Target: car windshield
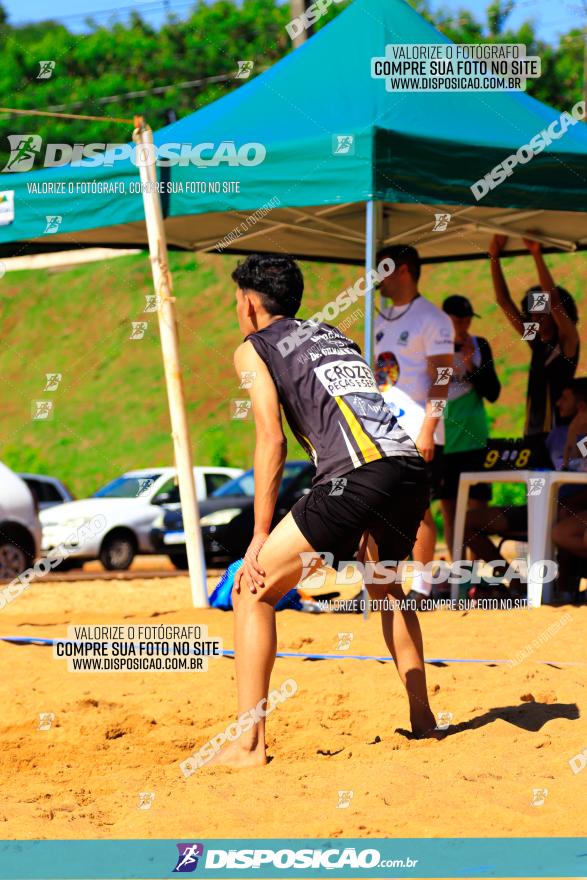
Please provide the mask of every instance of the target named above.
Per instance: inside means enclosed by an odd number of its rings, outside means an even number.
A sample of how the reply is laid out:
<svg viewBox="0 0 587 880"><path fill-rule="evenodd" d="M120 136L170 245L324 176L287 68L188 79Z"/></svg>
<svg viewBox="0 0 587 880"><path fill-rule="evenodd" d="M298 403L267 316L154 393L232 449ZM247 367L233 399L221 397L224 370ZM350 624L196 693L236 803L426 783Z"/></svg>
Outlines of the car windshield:
<svg viewBox="0 0 587 880"><path fill-rule="evenodd" d="M213 492L211 497L242 496L254 497L254 486L253 469L251 469L240 476L231 480L218 489ZM284 491L299 475L306 467L306 463L285 463L283 476L280 488L280 492Z"/></svg>
<svg viewBox="0 0 587 880"><path fill-rule="evenodd" d="M160 476L160 473L153 473L140 476L128 476L124 475L114 480L94 493L93 497L112 498L132 498L144 496L150 494L151 487Z"/></svg>

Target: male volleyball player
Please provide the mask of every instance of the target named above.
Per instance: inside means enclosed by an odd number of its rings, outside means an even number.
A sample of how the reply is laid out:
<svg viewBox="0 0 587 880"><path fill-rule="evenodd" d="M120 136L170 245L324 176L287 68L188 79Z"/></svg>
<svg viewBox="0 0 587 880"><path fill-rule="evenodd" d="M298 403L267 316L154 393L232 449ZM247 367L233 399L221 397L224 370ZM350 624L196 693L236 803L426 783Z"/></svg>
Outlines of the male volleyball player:
<svg viewBox="0 0 587 880"><path fill-rule="evenodd" d="M290 257L251 255L234 270L238 323L245 339L233 356L237 374L255 375L250 392L256 429L254 535L236 579L233 594L235 617L235 647L239 718L266 700L276 653L275 603L300 581L302 569L301 553L331 552L336 560L352 560L364 532L370 533L367 559L402 560L410 553L430 496L425 464L415 446L385 405L358 345L329 324L310 325L294 318L301 304L304 282L299 268ZM389 602L382 614L383 635L408 693L412 731L417 736L435 736L435 720L428 701L421 634L415 610L407 610L401 583L368 584L371 597ZM270 532L286 454L286 443L281 420L281 407L294 434L313 459L317 471L312 490L295 504L291 512ZM263 718L220 753L216 762L240 766L263 764L266 760L265 727Z"/></svg>

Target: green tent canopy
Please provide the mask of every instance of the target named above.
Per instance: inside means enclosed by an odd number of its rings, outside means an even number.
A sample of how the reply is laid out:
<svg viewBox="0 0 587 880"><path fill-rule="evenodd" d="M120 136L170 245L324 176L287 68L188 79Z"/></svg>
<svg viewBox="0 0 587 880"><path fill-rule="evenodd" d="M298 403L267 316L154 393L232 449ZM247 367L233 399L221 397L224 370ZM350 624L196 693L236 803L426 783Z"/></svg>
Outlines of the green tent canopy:
<svg viewBox="0 0 587 880"><path fill-rule="evenodd" d="M532 232L549 249L575 250L587 244L587 129L580 121L530 161L516 166L511 176L477 202L470 186L560 117L560 113L519 92L389 92L383 79L371 78L371 58L384 56L387 43L449 43L403 0L355 0L334 21L271 68L222 99L154 133L155 144L210 144L208 156L222 143L233 140L235 153L247 144L261 144L267 154L259 165L201 167L191 164L158 169L159 179L182 191L163 196L166 235L171 249L214 250L223 239L222 252L278 251L309 259L362 263L365 257L365 203L379 202L375 216L377 242L411 241L427 261L485 257L489 237L495 230L509 233L511 253L521 248L520 236ZM142 195L129 189L139 181L138 169L128 158L98 167L63 167L1 175L0 198L14 202L14 214L0 214L0 256L93 246L146 247ZM125 193L79 192L79 186L93 181L120 184ZM452 215L445 231L433 231L438 212ZM61 217L55 232L48 232L48 217ZM62 191L46 192L48 184L62 184ZM224 192L238 185L239 192Z"/></svg>

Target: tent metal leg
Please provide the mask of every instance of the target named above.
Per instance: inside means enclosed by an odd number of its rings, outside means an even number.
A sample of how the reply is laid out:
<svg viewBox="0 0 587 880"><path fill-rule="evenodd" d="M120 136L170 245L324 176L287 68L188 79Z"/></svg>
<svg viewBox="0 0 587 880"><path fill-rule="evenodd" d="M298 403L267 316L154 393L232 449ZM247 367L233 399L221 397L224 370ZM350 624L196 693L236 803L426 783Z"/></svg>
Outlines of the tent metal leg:
<svg viewBox="0 0 587 880"><path fill-rule="evenodd" d="M365 262L365 276L376 268L376 256L382 231L381 226L381 204L369 199L366 204ZM373 324L374 302L374 287L366 282L364 329L364 357L369 365L373 366ZM364 620L368 618L370 612L368 592L363 579L362 595Z"/></svg>
<svg viewBox="0 0 587 880"><path fill-rule="evenodd" d="M172 282L168 264L168 254L160 200L156 185L156 175L152 132L141 117L136 117L133 138L136 143L144 147L144 154L138 163L143 190L144 208L155 294L157 298L159 326L179 488L181 501L193 603L196 608L209 606L206 579L206 572L199 518L199 511L195 486L184 393L182 373L180 363L175 299L172 295Z"/></svg>
<svg viewBox="0 0 587 880"><path fill-rule="evenodd" d="M381 230L378 226L378 216L377 203L371 200L366 203L366 217L365 270L366 274L376 268L376 256L378 244L378 239L381 234ZM374 288L370 285L366 285L365 304L364 345L364 356L368 364L373 365L373 323L374 301Z"/></svg>

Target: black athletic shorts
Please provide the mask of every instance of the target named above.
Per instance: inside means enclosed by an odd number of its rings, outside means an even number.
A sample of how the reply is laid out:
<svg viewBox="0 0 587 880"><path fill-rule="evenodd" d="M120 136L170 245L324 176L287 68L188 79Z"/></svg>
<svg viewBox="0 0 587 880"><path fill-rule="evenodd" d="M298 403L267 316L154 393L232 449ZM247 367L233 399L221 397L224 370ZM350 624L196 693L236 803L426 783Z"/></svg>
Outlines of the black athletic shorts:
<svg viewBox="0 0 587 880"><path fill-rule="evenodd" d="M420 523L429 504L430 489L426 466L422 458L413 456L384 458L361 466L340 477L321 483L296 502L291 512L301 532L315 551L333 553L335 568L339 561L352 560L356 555L363 532L368 529L378 546L380 560L402 561L411 553Z"/></svg>
<svg viewBox="0 0 587 880"><path fill-rule="evenodd" d="M474 472L482 471L487 452L485 448L455 453L444 453L441 460L441 471L440 482L437 497L446 500L456 500L459 482L461 473L469 471ZM492 496L491 483L480 483L470 486L469 498L489 501Z"/></svg>

